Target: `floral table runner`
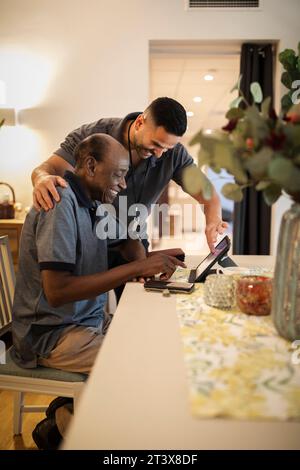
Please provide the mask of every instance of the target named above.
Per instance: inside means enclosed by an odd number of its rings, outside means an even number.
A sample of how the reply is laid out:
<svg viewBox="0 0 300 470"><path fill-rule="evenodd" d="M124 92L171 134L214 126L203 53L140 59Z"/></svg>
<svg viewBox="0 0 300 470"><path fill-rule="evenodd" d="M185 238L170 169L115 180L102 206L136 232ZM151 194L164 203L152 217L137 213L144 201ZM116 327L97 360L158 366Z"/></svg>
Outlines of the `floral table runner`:
<svg viewBox="0 0 300 470"><path fill-rule="evenodd" d="M190 295L177 295L177 311L184 350L184 358L188 375L190 401L193 415L199 417L223 417L243 419L300 419L300 365L293 365L291 343L278 336L270 316L264 317L251 316L241 313L237 310L224 311L207 306L203 299L203 284L196 284L196 290Z"/></svg>

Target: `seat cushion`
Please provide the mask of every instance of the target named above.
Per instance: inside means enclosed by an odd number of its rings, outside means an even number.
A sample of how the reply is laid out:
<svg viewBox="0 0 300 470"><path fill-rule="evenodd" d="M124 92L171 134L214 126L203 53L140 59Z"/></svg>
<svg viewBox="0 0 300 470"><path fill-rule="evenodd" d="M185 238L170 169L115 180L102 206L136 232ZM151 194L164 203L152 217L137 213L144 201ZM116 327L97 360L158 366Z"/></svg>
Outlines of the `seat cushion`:
<svg viewBox="0 0 300 470"><path fill-rule="evenodd" d="M61 370L39 366L33 369L27 369L23 368L16 364L12 358L12 347L6 353L6 364L0 364L0 375L6 375L28 377L32 378L36 378L48 380L53 380L69 382L82 382L86 380L88 376L85 374L77 373L73 372L69 372Z"/></svg>

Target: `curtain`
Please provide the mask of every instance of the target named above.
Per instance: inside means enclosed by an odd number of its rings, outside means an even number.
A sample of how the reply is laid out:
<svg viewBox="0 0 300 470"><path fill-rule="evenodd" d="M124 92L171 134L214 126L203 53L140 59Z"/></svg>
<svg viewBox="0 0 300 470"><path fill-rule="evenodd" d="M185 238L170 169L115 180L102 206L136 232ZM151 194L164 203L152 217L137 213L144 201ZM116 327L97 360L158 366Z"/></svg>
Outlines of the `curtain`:
<svg viewBox="0 0 300 470"><path fill-rule="evenodd" d="M244 196L242 202L234 204L233 237L233 254L250 255L268 255L270 252L271 209L264 201L261 192L257 192L254 188L247 188L243 190ZM248 102L252 103L252 97L250 91L250 86L252 82L258 82L261 86L264 98L270 96L273 102L274 97L273 90L273 54L272 45L247 44L243 44L241 54L240 73L242 76L241 85L241 89Z"/></svg>

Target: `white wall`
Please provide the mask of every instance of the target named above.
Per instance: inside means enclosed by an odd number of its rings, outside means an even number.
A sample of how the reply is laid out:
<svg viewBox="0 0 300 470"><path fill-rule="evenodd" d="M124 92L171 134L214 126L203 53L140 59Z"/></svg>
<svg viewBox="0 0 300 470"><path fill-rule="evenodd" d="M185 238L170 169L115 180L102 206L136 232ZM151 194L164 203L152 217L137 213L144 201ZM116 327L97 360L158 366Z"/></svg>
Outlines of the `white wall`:
<svg viewBox="0 0 300 470"><path fill-rule="evenodd" d="M33 167L52 153L68 131L83 123L105 116L121 116L128 112L142 109L148 102L148 50L149 40L255 40L280 40L280 49L287 47L296 48L300 36L297 31L300 12L300 0L264 0L262 10L257 12L184 11L184 0L1 0L0 15L0 79L7 81L7 105L12 104L24 110L19 113L21 128L2 129L0 133L0 178L14 185L18 199L26 205L31 203L30 173ZM275 211L276 228L285 204L283 201Z"/></svg>

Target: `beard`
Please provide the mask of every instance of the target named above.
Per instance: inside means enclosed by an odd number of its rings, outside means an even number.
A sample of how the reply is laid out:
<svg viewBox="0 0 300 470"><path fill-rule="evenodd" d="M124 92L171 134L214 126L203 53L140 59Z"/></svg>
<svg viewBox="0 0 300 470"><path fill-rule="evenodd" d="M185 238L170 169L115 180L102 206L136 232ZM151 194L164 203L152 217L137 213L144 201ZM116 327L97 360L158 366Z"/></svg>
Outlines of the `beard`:
<svg viewBox="0 0 300 470"><path fill-rule="evenodd" d="M140 159L147 159L154 155L152 151L151 150L141 146L136 146L135 148L136 152Z"/></svg>
<svg viewBox="0 0 300 470"><path fill-rule="evenodd" d="M136 136L134 136L133 143L133 147L137 154L140 159L144 160L150 158L152 155L153 157L153 151L149 149L144 147L143 145L138 142Z"/></svg>

